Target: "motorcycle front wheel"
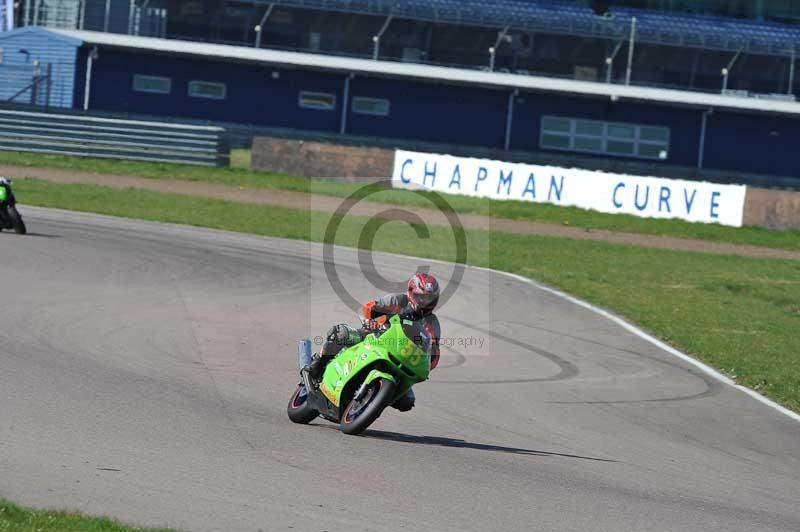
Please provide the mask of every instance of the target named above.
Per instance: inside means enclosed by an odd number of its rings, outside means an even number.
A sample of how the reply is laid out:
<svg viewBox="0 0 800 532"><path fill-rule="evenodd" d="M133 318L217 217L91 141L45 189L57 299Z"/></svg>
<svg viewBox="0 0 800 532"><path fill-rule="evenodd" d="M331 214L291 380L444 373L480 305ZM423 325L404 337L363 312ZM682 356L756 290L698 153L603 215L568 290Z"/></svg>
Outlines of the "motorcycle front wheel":
<svg viewBox="0 0 800 532"><path fill-rule="evenodd" d="M302 424L307 424L314 420L319 414L316 410L311 407L308 402L308 394L304 385L300 384L295 391L290 400L287 407L287 413L290 420L295 423Z"/></svg>
<svg viewBox="0 0 800 532"><path fill-rule="evenodd" d="M354 399L350 401L344 411L340 421L340 428L343 433L350 435L357 435L365 430L378 418L394 397L395 389L395 383L385 379L377 379L371 383L361 399Z"/></svg>

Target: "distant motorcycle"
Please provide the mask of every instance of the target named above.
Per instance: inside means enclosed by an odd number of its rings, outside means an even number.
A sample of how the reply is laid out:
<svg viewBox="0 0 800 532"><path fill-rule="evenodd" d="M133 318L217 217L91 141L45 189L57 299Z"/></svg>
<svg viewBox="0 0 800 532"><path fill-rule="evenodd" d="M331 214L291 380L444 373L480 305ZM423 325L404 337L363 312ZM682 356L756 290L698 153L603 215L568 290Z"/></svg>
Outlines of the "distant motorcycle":
<svg viewBox="0 0 800 532"><path fill-rule="evenodd" d="M11 187L11 181L0 176L0 231L4 229L10 230L12 229L18 234L26 234L26 227L21 216L16 208L16 200Z"/></svg>

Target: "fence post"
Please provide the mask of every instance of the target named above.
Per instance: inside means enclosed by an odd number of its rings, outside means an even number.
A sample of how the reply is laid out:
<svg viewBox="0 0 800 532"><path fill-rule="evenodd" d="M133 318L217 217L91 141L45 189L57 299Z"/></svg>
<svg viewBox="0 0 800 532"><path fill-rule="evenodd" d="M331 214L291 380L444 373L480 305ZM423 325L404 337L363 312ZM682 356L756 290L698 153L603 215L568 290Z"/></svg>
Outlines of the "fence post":
<svg viewBox="0 0 800 532"><path fill-rule="evenodd" d="M34 67L32 79L31 92L31 105L37 106L38 102L38 87L40 80L40 72L38 60L34 62Z"/></svg>
<svg viewBox="0 0 800 532"><path fill-rule="evenodd" d="M259 23L255 28L256 36L254 46L256 49L261 47L262 34L263 28L272 12L274 8L275 3L270 3L262 17Z"/></svg>
<svg viewBox="0 0 800 532"><path fill-rule="evenodd" d="M128 35L133 35L133 29L134 15L136 7L135 4L135 0L130 0L129 10L128 27L128 32L127 30Z"/></svg>
<svg viewBox="0 0 800 532"><path fill-rule="evenodd" d="M606 67L606 83L611 83L613 74L613 70L614 62L624 42L623 40L619 40L616 44L611 54L605 59Z"/></svg>
<svg viewBox="0 0 800 532"><path fill-rule="evenodd" d="M52 63L48 63L46 69L46 77L45 100L44 107L47 108L50 106L51 95L52 81Z"/></svg>
<svg viewBox="0 0 800 532"><path fill-rule="evenodd" d="M721 73L723 77L723 84L721 93L724 94L728 89L729 76L732 70L742 53L742 49L740 49L733 57L728 64L728 65L721 70Z"/></svg>
<svg viewBox="0 0 800 532"><path fill-rule="evenodd" d="M103 32L109 32L110 16L111 4L111 0L106 0L105 9L104 28Z"/></svg>
<svg viewBox="0 0 800 532"><path fill-rule="evenodd" d="M634 16L631 20L630 40L628 54L628 62L626 74L626 85L630 85L632 76L632 67L634 54L635 40L637 20Z"/></svg>
<svg viewBox="0 0 800 532"><path fill-rule="evenodd" d="M378 60L380 55L380 42L384 34L388 29L393 19L393 15L389 15L384 22L382 26L377 33L372 37L373 45L373 60Z"/></svg>

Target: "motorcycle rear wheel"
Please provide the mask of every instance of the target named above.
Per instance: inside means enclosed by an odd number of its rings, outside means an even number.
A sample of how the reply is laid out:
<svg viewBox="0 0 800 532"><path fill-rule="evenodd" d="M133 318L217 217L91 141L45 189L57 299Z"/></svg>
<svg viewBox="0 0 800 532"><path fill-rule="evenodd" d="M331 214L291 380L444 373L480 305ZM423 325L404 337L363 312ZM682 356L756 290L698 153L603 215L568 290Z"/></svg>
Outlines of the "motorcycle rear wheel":
<svg viewBox="0 0 800 532"><path fill-rule="evenodd" d="M343 433L350 435L356 435L361 433L369 427L381 414L390 403L394 396L396 386L394 382L380 378L372 382L361 400L352 399L343 412L340 422L340 428Z"/></svg>
<svg viewBox="0 0 800 532"><path fill-rule="evenodd" d="M298 424L308 424L319 416L319 412L312 408L308 402L308 396L304 385L300 384L293 394L288 404L287 411L288 416L291 421Z"/></svg>
<svg viewBox="0 0 800 532"><path fill-rule="evenodd" d="M15 206L10 205L7 209L8 215L12 223L14 230L18 234L26 234L27 230L21 216L17 210Z"/></svg>

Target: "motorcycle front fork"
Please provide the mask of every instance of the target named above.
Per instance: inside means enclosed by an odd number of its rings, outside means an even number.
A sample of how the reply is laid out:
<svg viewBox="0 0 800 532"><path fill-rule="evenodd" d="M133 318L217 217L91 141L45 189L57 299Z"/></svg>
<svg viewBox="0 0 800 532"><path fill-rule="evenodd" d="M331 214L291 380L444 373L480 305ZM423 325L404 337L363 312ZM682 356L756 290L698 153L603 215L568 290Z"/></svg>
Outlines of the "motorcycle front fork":
<svg viewBox="0 0 800 532"><path fill-rule="evenodd" d="M312 343L310 339L305 339L298 342L298 364L301 371L301 380L300 384L303 384L307 390L312 390L313 388L309 374L309 372L306 368L312 363L313 352L312 351Z"/></svg>

